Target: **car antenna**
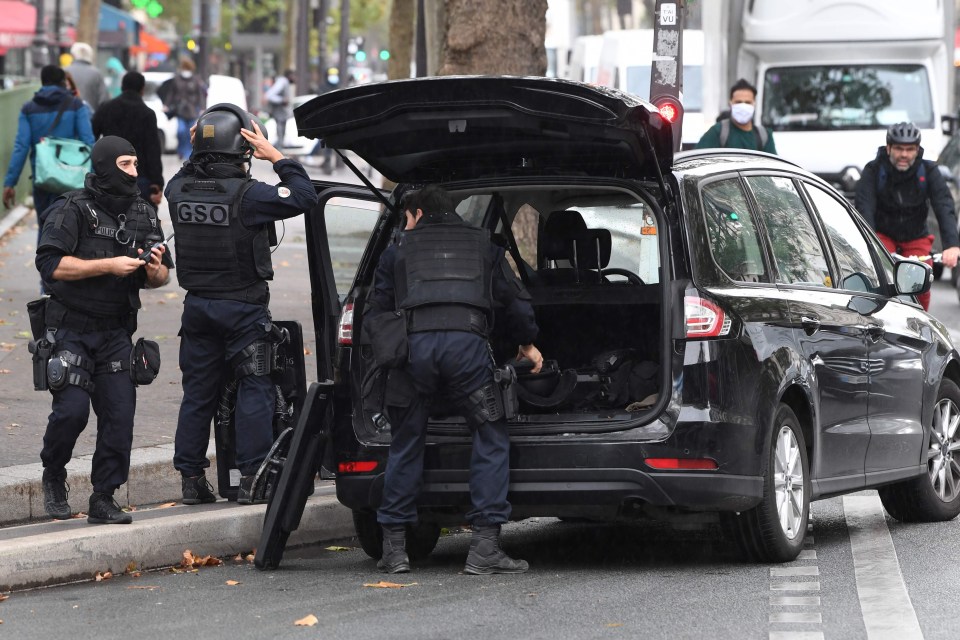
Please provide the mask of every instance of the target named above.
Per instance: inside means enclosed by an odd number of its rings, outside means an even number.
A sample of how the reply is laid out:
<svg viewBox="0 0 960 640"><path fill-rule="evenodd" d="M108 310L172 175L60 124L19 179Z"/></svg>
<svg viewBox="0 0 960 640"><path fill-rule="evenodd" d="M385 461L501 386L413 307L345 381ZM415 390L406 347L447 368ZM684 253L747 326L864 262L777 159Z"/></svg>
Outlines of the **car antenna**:
<svg viewBox="0 0 960 640"><path fill-rule="evenodd" d="M348 167L361 181L381 202L385 207L395 215L400 215L399 211L366 177L346 156L340 149L333 149L335 153L339 156Z"/></svg>

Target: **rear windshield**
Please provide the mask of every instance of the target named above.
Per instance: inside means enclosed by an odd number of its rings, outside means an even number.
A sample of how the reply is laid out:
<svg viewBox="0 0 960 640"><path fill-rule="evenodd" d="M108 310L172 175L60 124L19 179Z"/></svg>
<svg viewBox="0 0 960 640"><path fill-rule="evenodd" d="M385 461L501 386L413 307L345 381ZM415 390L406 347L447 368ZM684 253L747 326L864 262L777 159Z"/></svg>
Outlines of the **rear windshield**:
<svg viewBox="0 0 960 640"><path fill-rule="evenodd" d="M817 131L884 128L898 122L909 121L921 128L934 128L934 118L927 69L920 65L853 65L849 66L815 66L772 68L765 71L762 122L776 131L812 130Z"/></svg>

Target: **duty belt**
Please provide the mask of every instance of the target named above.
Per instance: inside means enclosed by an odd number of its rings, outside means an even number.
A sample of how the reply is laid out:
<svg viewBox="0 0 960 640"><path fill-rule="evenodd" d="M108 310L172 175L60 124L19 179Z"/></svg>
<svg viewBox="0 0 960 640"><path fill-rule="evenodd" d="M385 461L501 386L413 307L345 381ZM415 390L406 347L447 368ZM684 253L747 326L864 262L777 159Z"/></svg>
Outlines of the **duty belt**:
<svg viewBox="0 0 960 640"><path fill-rule="evenodd" d="M63 328L82 333L111 330L127 327L129 313L122 316L104 317L94 317L68 308L52 298L48 304L46 312L48 325Z"/></svg>
<svg viewBox="0 0 960 640"><path fill-rule="evenodd" d="M422 307L418 307L407 312L407 333L450 330L468 331L487 337L488 325L486 314L482 311L476 308L463 305L430 305Z"/></svg>

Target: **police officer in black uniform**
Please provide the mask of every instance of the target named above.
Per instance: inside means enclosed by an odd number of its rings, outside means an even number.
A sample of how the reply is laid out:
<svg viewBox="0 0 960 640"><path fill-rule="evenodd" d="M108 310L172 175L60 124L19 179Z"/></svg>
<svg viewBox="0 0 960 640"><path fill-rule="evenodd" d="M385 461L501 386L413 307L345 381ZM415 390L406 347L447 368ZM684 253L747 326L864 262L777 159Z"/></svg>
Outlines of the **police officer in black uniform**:
<svg viewBox="0 0 960 640"><path fill-rule="evenodd" d="M466 515L474 530L464 572L469 574L522 573L529 567L526 561L512 559L499 548L500 527L509 519L511 509L508 500L510 435L502 410L492 410L485 400L497 395L493 361L487 339L492 324L494 300L502 304L508 333L520 344L519 355L534 361L533 373L541 369L542 356L533 343L538 331L528 293L509 267L503 250L490 242L488 231L469 226L454 212L454 200L444 189L432 185L403 199L407 224L397 243L385 249L377 268L370 303L371 314L401 310L406 314L410 357L404 368L415 390L406 407L388 407L393 431L381 505L376 516L383 529L383 555L377 567L388 573L409 572L410 564L405 549L405 527L417 521L417 497L421 485L429 399L442 391L459 406L473 433L470 484L472 510Z"/></svg>
<svg viewBox="0 0 960 640"><path fill-rule="evenodd" d="M159 287L167 282L172 261L162 245L152 248L147 262L137 256L164 237L155 209L139 197L135 150L127 140L110 135L97 141L92 150L93 173L87 174L84 189L67 193L56 200L48 212L37 250L36 264L50 297L46 302L45 325L54 336L48 379L53 401L42 448L44 504L48 515L59 520L71 517L65 466L70 460L77 439L87 424L91 402L97 417L98 434L91 475L93 491L89 501L88 523L131 523L131 516L121 511L112 494L128 477L136 399L135 384L128 371L141 289Z"/></svg>
<svg viewBox="0 0 960 640"><path fill-rule="evenodd" d="M301 215L317 204L317 194L301 164L285 157L266 139L253 116L232 104L218 104L206 110L191 131L193 146L191 158L168 184L165 192L175 229L179 285L187 290L183 309L179 363L182 373L183 396L175 439L174 465L181 473L184 504L198 504L217 500L203 474L209 463L206 456L211 424L228 367L238 379L235 419L237 464L242 476L237 501L242 504L253 503L255 474L273 443L272 421L275 405L275 389L267 364L276 332L271 323L268 282L273 276L269 235L274 221ZM250 178L251 156L271 162L282 183L273 186Z"/></svg>

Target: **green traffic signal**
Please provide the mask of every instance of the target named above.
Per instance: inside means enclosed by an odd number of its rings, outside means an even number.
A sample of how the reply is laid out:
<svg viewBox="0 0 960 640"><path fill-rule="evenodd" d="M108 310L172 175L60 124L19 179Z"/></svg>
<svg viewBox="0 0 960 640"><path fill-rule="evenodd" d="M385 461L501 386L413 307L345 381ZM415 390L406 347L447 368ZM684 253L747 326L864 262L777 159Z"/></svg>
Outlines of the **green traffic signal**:
<svg viewBox="0 0 960 640"><path fill-rule="evenodd" d="M387 49L382 49L379 53L379 58L384 61L386 61L390 59L390 53Z"/></svg>
<svg viewBox="0 0 960 640"><path fill-rule="evenodd" d="M358 62L362 62L366 60L366 54L363 50L358 50L355 54L355 60Z"/></svg>
<svg viewBox="0 0 960 640"><path fill-rule="evenodd" d="M152 18L156 18L162 14L164 9L161 3L156 0L148 0L146 7L146 11L148 15Z"/></svg>

